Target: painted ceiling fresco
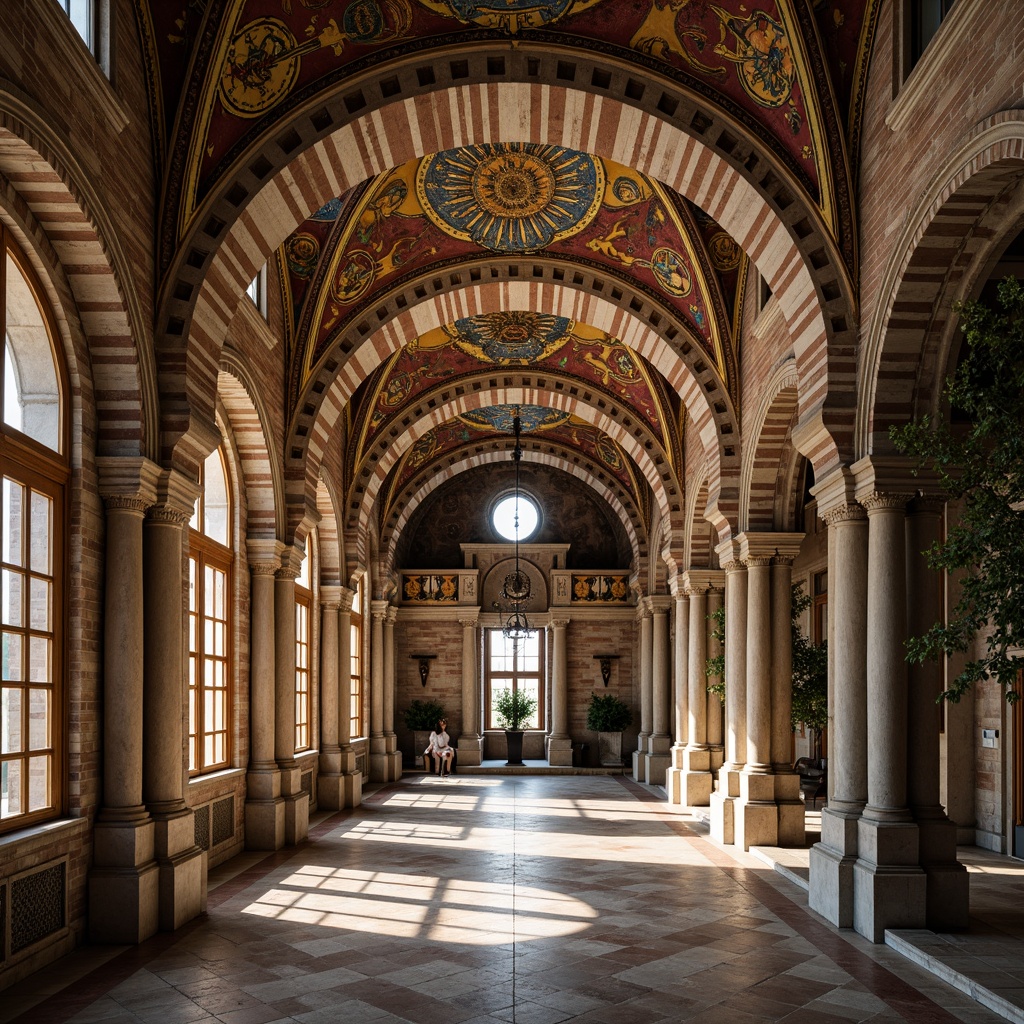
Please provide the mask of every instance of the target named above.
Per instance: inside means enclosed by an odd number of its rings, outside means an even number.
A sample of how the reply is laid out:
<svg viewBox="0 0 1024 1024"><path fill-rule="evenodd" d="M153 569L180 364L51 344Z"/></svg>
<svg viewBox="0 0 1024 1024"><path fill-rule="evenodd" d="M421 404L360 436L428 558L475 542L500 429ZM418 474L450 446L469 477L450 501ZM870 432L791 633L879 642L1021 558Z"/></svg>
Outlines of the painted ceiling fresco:
<svg viewBox="0 0 1024 1024"><path fill-rule="evenodd" d="M389 498L381 503L382 519L386 516L394 496L422 469L436 462L439 458L464 446L495 438L508 438L512 436L514 415L520 415L524 439L532 435L543 436L544 440L576 450L605 468L631 495L638 508L646 508L646 483L639 487L632 461L612 439L591 424L574 415L546 407L499 405L484 408L453 418L419 438L406 454L392 475Z"/></svg>
<svg viewBox="0 0 1024 1024"><path fill-rule="evenodd" d="M424 334L391 358L363 418L364 430L355 461L359 465L382 429L426 392L474 374L489 366L526 366L569 374L622 402L632 414L645 421L665 450L675 450L668 427L673 421L643 360L606 333L566 318L533 312L508 311L481 315L459 320Z"/></svg>
<svg viewBox="0 0 1024 1024"><path fill-rule="evenodd" d="M795 0L635 0L183 0L136 0L148 48L155 120L176 151L168 156L168 220L163 224L165 261L187 229L201 201L217 186L241 152L293 110L326 88L333 88L391 58L422 51L424 39L442 46L518 35L583 48L635 63L675 79L721 109L771 146L820 209L850 259L853 245L842 136L869 52L877 0L814 3L814 13Z"/></svg>
<svg viewBox="0 0 1024 1024"><path fill-rule="evenodd" d="M741 250L721 228L651 180L619 164L565 148L513 143L470 147L439 153L404 165L376 179L369 187L327 204L287 239L281 251L286 312L293 336L304 341L293 357L292 388L297 395L332 341L380 295L416 274L490 253L517 255L542 252L546 257L607 268L671 308L727 379L732 378L731 322ZM732 288L725 299L722 287Z"/></svg>

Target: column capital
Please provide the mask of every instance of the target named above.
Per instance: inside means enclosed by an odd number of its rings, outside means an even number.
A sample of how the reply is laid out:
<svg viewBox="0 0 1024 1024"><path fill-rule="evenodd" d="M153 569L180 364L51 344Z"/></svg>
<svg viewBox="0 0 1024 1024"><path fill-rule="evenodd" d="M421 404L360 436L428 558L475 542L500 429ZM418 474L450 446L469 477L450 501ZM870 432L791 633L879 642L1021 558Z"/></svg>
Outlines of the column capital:
<svg viewBox="0 0 1024 1024"><path fill-rule="evenodd" d="M770 560L775 557L788 557L793 558L797 556L804 537L804 533L770 532L743 532L738 538L740 545L740 557L748 566L752 564L769 564L762 559Z"/></svg>
<svg viewBox="0 0 1024 1024"><path fill-rule="evenodd" d="M830 528L845 522L865 521L867 517L866 510L859 504L855 502L833 505L827 511L822 511L819 505L818 515Z"/></svg>
<svg viewBox="0 0 1024 1024"><path fill-rule="evenodd" d="M674 603L671 595L662 595L654 595L648 598L652 612L655 614L662 613L667 613Z"/></svg>
<svg viewBox="0 0 1024 1024"><path fill-rule="evenodd" d="M150 518L166 522L179 522L182 526L190 521L195 511L196 502L202 490L198 482L176 469L162 471L156 483L155 502L149 513Z"/></svg>
<svg viewBox="0 0 1024 1024"><path fill-rule="evenodd" d="M638 619L648 618L653 614L650 605L649 600L647 596L641 596L639 599L635 609L635 617Z"/></svg>
<svg viewBox="0 0 1024 1024"><path fill-rule="evenodd" d="M141 501L143 511L156 501L158 482L164 471L155 463L143 457L126 458L106 456L101 456L96 459L98 475L98 490L108 509L135 509L133 502Z"/></svg>
<svg viewBox="0 0 1024 1024"><path fill-rule="evenodd" d="M282 545L280 560L280 567L277 575L279 579L297 579L301 572L302 561L305 557L305 546L300 547L297 543Z"/></svg>
<svg viewBox="0 0 1024 1024"><path fill-rule="evenodd" d="M319 589L320 606L322 610L335 611L339 609L341 602L341 587L337 585L321 585Z"/></svg>
<svg viewBox="0 0 1024 1024"><path fill-rule="evenodd" d="M479 607L470 609L460 609L458 612L458 621L464 628L474 628L479 625L480 613Z"/></svg>
<svg viewBox="0 0 1024 1024"><path fill-rule="evenodd" d="M103 498L104 506L107 512L125 512L137 515L140 519L144 517L150 505L149 500L143 497L120 494L105 494Z"/></svg>
<svg viewBox="0 0 1024 1024"><path fill-rule="evenodd" d="M398 611L397 607L393 605L389 605L385 617L385 624L393 626L397 619Z"/></svg>
<svg viewBox="0 0 1024 1024"><path fill-rule="evenodd" d="M273 565L271 574L279 568L281 563L281 556L284 546L280 541L272 537L257 538L246 539L246 550L247 560L252 568L253 564L258 563L264 566ZM266 571L258 573L266 576Z"/></svg>
<svg viewBox="0 0 1024 1024"><path fill-rule="evenodd" d="M684 575L686 590L687 594L701 594L713 589L721 589L724 585L724 572L717 570L690 568Z"/></svg>
<svg viewBox="0 0 1024 1024"><path fill-rule="evenodd" d="M375 622L379 620L382 624L387 615L390 604L387 600L379 599L375 599L370 602L370 610L371 616Z"/></svg>
<svg viewBox="0 0 1024 1024"><path fill-rule="evenodd" d="M339 612L344 613L348 613L352 611L353 603L356 596L356 591L344 586L338 586L338 598Z"/></svg>
<svg viewBox="0 0 1024 1024"><path fill-rule="evenodd" d="M550 619L550 624L553 629L565 629L569 624L571 620L568 616L558 616Z"/></svg>
<svg viewBox="0 0 1024 1024"><path fill-rule="evenodd" d="M872 513L891 511L905 512L907 506L913 495L905 492L885 492L873 491L869 493L858 495L860 504L864 507L870 517Z"/></svg>

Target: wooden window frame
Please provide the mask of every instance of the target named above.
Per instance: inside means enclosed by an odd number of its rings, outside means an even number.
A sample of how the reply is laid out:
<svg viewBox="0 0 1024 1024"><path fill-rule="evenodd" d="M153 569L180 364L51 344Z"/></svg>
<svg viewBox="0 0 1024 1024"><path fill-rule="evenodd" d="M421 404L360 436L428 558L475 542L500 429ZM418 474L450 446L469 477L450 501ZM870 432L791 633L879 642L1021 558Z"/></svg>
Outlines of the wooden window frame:
<svg viewBox="0 0 1024 1024"><path fill-rule="evenodd" d="M537 679L537 696L536 725L525 730L531 732L545 732L547 728L546 717L546 679L545 675L547 639L546 631L541 628L536 630L538 650L538 669L534 672L528 672L519 668L521 646L516 645L514 665L511 672L494 671L492 667L493 640L502 634L501 628L485 628L483 704L486 730L499 732L502 728L492 716L492 695L496 689L512 688L517 691L520 680Z"/></svg>
<svg viewBox="0 0 1024 1024"><path fill-rule="evenodd" d="M312 602L310 592L304 587L296 585L295 598L296 629L295 655L295 753L305 752L312 749L313 743L311 720L311 612Z"/></svg>
<svg viewBox="0 0 1024 1024"><path fill-rule="evenodd" d="M26 623L25 634L46 634L50 639L51 669L46 687L50 693L50 715L47 723L48 745L36 749L50 758L51 769L47 787L47 806L0 820L0 836L62 816L68 810L68 729L66 639L68 630L67 569L69 562L68 500L70 431L68 408L68 377L53 313L39 280L17 243L0 223L0 313L0 323L4 324L6 345L7 254L9 254L26 281L39 310L48 338L58 386L60 452L55 451L5 423L0 407L0 477L8 477L29 490L42 494L51 500L50 547L50 572L43 574L51 583L50 630L34 630ZM0 755L0 761L27 760L33 752L27 748ZM4 364L0 361L0 403L4 394ZM24 690L44 688L25 679Z"/></svg>
<svg viewBox="0 0 1024 1024"><path fill-rule="evenodd" d="M363 731L364 690L363 672L364 662L363 655L364 617L361 610L357 612L353 610L350 615L350 732L350 738L362 737ZM362 581L356 587L359 598L359 608L362 609L365 596Z"/></svg>
<svg viewBox="0 0 1024 1024"><path fill-rule="evenodd" d="M814 645L819 646L828 639L828 606L827 569L811 573L812 606L811 639ZM820 581L824 581L824 587L819 586Z"/></svg>

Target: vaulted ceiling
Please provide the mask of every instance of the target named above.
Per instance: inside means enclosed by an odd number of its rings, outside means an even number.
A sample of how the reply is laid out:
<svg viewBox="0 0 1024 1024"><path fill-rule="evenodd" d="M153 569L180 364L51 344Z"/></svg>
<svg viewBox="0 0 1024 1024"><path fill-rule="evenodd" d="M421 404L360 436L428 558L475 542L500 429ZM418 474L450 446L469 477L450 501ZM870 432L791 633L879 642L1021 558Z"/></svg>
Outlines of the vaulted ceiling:
<svg viewBox="0 0 1024 1024"><path fill-rule="evenodd" d="M735 422L740 405L739 332L749 259L740 246L699 204L608 155L611 143L595 129L581 150L509 138L434 151L397 163L375 154L386 170L334 196L324 185L287 235L267 223L282 300L287 413L298 417L318 376L350 342L418 298L483 281L534 280L533 304L452 317L404 331L401 348L358 376L337 441L344 449L347 527L373 519L381 531L406 521L439 467L479 467L484 452L502 450L517 408L537 456L568 471L579 467L643 544L655 518L680 514L685 476L681 441L686 412L677 386L624 339L544 301L554 287L584 285L611 302L643 309L649 324L687 358L711 394L720 420ZM342 122L436 90L532 76L597 96L613 91L702 137L714 125L715 146L782 208L795 202L808 212L794 230L822 237L824 256L848 282L856 278L856 223L851 199L864 79L880 0L766 0L755 6L740 0L215 0L136 0L151 87L152 125L163 186L159 275L168 304L182 294L176 267L200 267L229 216L314 136L327 137ZM585 108L564 114L582 119L581 138L588 139Z"/></svg>

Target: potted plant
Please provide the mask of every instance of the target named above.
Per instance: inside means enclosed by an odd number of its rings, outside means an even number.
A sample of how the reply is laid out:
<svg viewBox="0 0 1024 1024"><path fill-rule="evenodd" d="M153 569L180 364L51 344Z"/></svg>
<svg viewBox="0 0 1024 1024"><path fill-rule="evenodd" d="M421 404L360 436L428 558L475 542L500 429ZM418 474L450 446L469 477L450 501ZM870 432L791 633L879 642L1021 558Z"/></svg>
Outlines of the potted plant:
<svg viewBox="0 0 1024 1024"><path fill-rule="evenodd" d="M630 706L613 694L603 694L593 693L587 711L587 729L598 733L598 747L601 766L622 767L622 731L631 724L633 716Z"/></svg>
<svg viewBox="0 0 1024 1024"><path fill-rule="evenodd" d="M436 727L439 720L447 717L443 706L438 700L425 700L415 699L407 706L404 712L404 725L413 732L413 757L414 763L418 764L421 756L429 741L429 735Z"/></svg>
<svg viewBox="0 0 1024 1024"><path fill-rule="evenodd" d="M533 715L537 707L537 699L521 690L505 688L496 695L494 701L494 708L499 726L505 729L508 755L507 765L522 765L523 727Z"/></svg>

